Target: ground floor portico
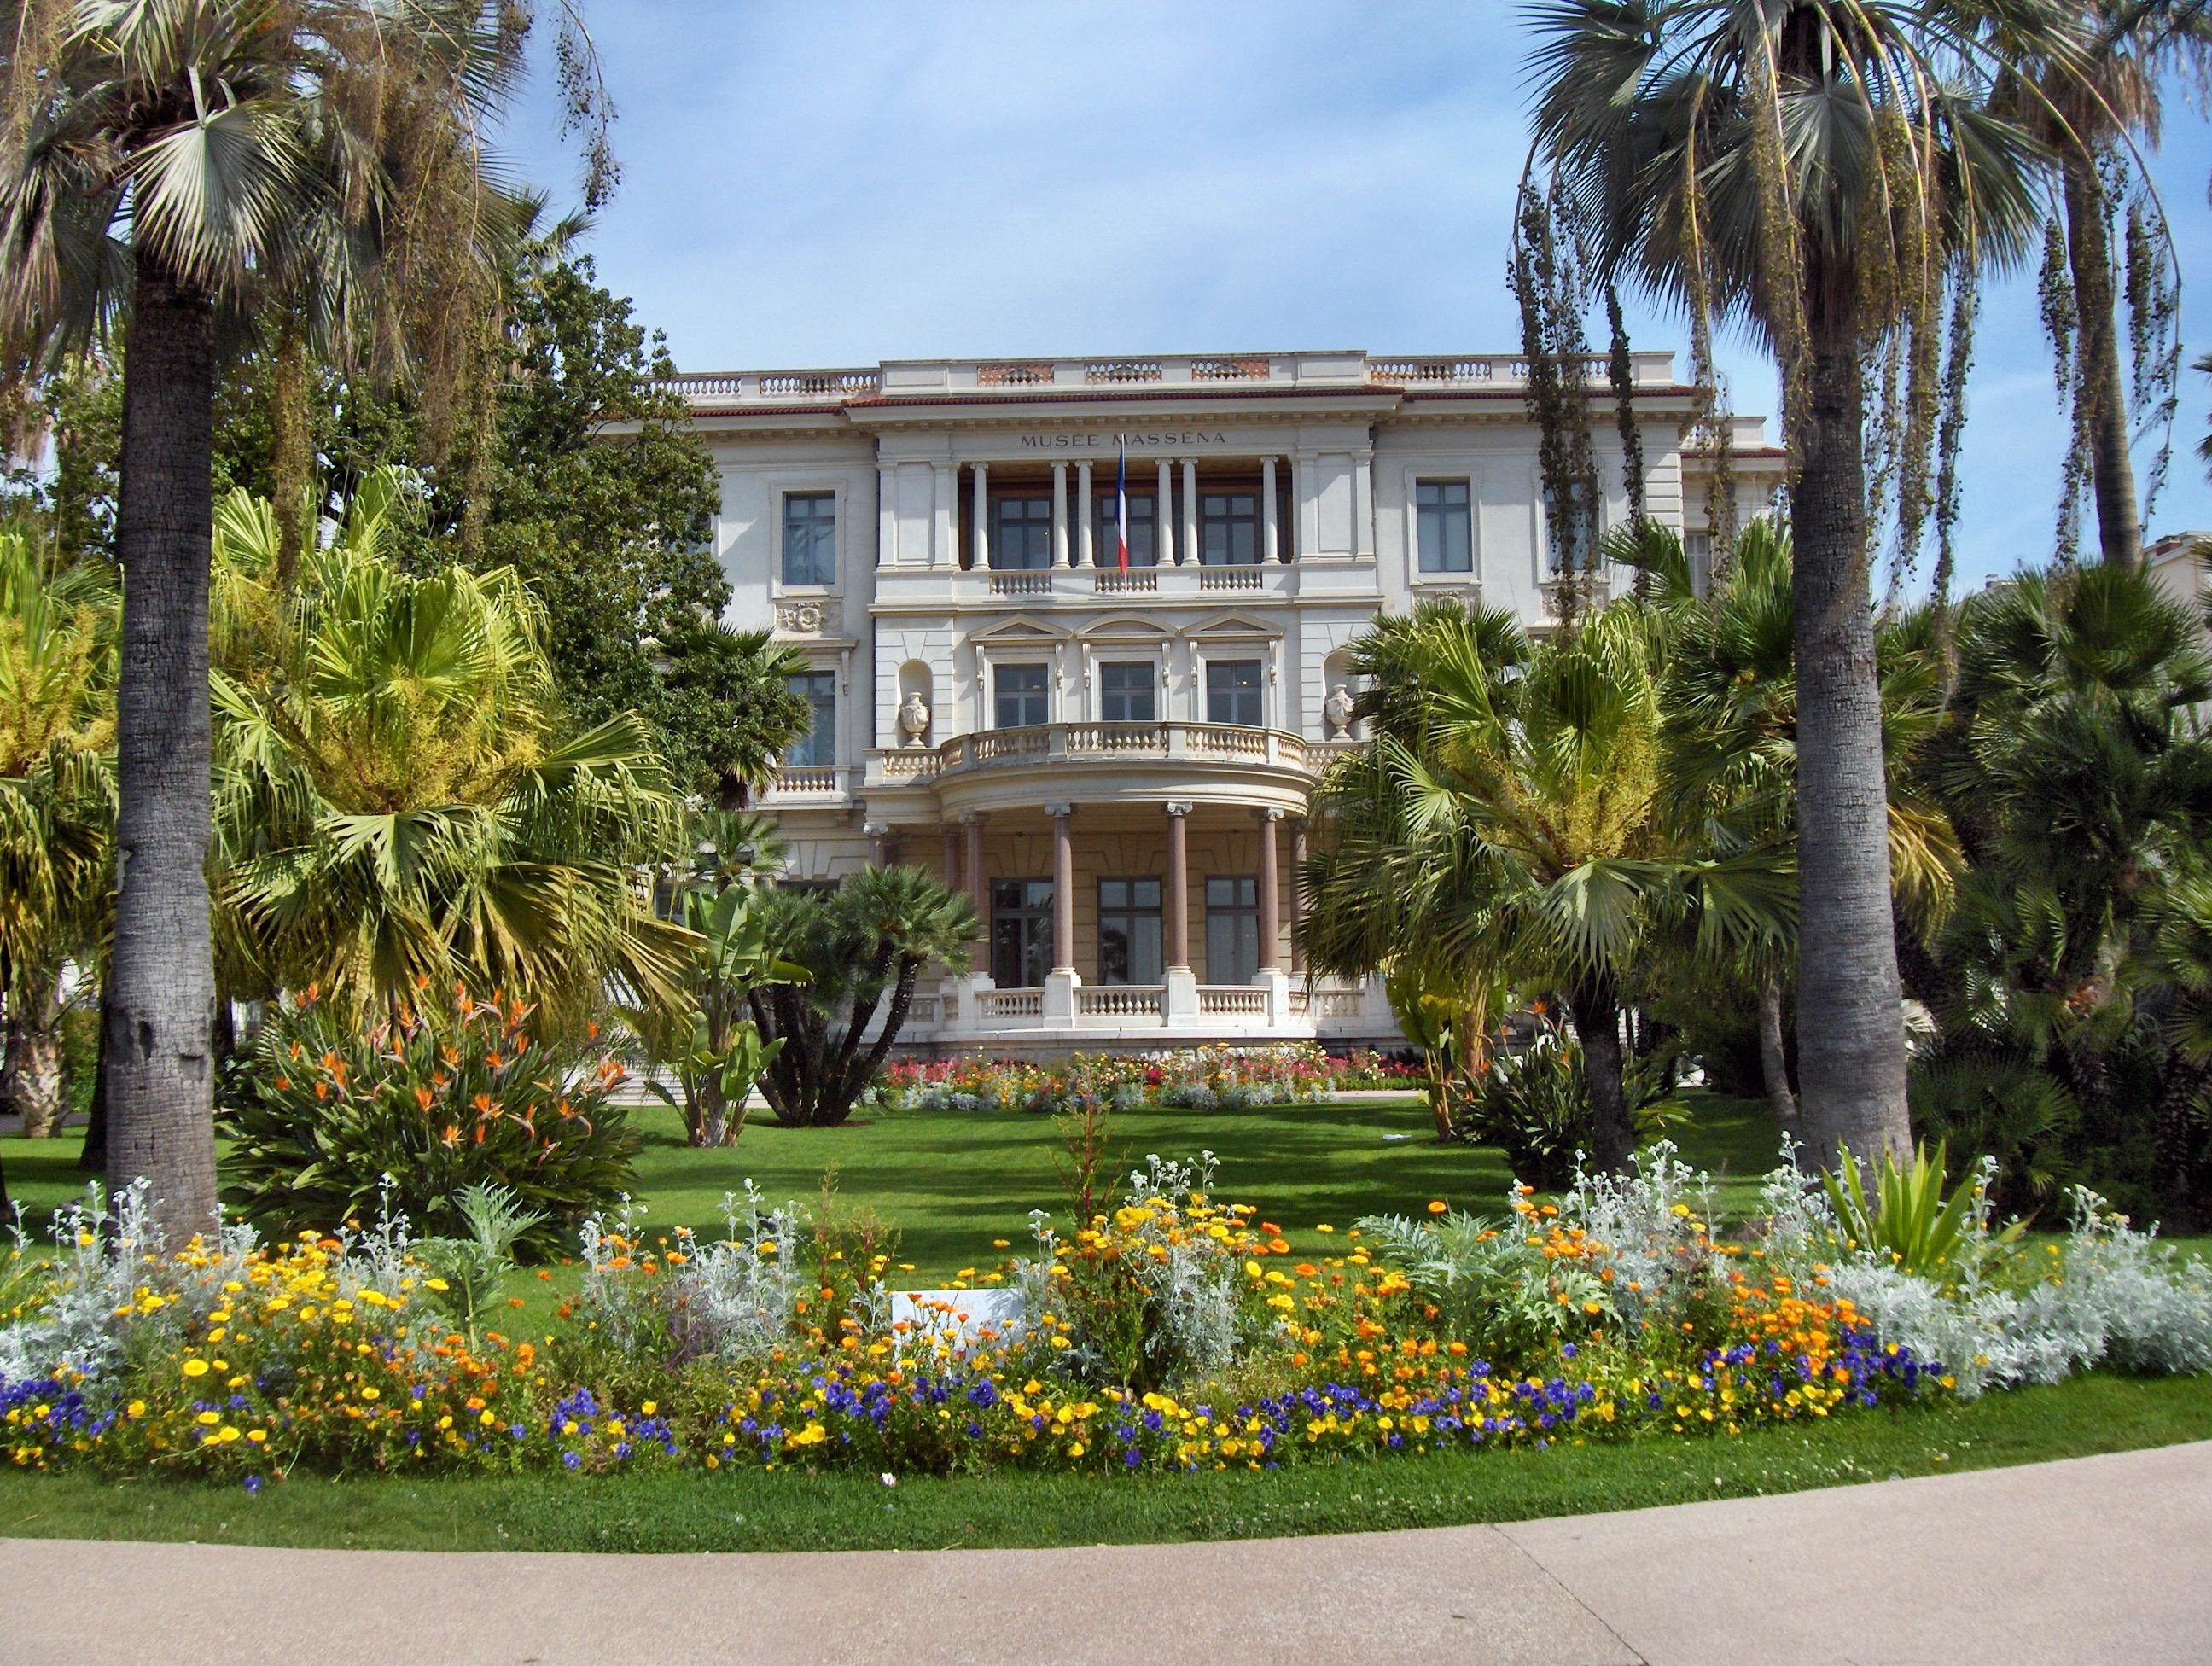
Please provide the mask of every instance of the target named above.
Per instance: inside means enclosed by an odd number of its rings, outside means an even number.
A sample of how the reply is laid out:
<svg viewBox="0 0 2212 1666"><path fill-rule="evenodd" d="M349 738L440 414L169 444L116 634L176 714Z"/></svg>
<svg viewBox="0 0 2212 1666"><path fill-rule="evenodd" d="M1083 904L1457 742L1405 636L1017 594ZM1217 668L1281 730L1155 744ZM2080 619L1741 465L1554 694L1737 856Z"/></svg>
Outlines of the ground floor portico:
<svg viewBox="0 0 2212 1666"><path fill-rule="evenodd" d="M837 846L859 835L858 860L922 866L971 900L981 927L967 971L923 987L900 1042L921 1051L984 1050L1042 1053L1096 1046L1167 1047L1218 1041L1312 1040L1391 1045L1398 1033L1380 991L1368 983L1309 978L1297 954L1298 872L1305 857L1305 775L1265 763L1204 782L1154 780L1126 753L1100 769L1052 733L1027 751L1002 733L990 748L955 750L951 767L872 800L860 829L821 830ZM781 818L799 848L796 872L835 878L802 811Z"/></svg>

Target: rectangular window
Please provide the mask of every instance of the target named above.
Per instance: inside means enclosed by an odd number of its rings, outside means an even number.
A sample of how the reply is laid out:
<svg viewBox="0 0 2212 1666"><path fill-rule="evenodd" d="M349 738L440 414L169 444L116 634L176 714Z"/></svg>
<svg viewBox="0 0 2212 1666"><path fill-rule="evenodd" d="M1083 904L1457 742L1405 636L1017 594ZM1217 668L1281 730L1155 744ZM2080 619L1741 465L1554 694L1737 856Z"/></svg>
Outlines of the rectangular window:
<svg viewBox="0 0 2212 1666"><path fill-rule="evenodd" d="M1263 723L1261 661L1254 660L1209 661L1206 666L1206 719L1209 723L1258 727Z"/></svg>
<svg viewBox="0 0 2212 1666"><path fill-rule="evenodd" d="M793 741L785 762L794 766L829 766L836 762L836 672L830 671L812 671L793 675L787 685L809 704L811 717L807 732Z"/></svg>
<svg viewBox="0 0 2212 1666"><path fill-rule="evenodd" d="M1248 984L1255 980L1258 968L1258 906L1256 878L1249 876L1212 876L1206 880L1206 979L1212 985Z"/></svg>
<svg viewBox="0 0 2212 1666"><path fill-rule="evenodd" d="M1050 964L1054 885L1049 879L993 880L991 884L991 971L994 983L1000 988L1042 988Z"/></svg>
<svg viewBox="0 0 2212 1666"><path fill-rule="evenodd" d="M1049 568L1051 541L1051 502L1044 497L1001 497L993 500L994 543L990 564L994 570L1036 570Z"/></svg>
<svg viewBox="0 0 2212 1666"><path fill-rule="evenodd" d="M1040 663L998 666L994 672L994 727L1001 729L1045 725L1049 721L1048 679L1048 667Z"/></svg>
<svg viewBox="0 0 2212 1666"><path fill-rule="evenodd" d="M1162 882L1158 878L1101 879L1098 883L1098 971L1101 983L1154 985L1162 981Z"/></svg>
<svg viewBox="0 0 2212 1666"><path fill-rule="evenodd" d="M1127 497L1129 562L1131 568L1156 565L1156 495L1131 491ZM1118 565L1115 494L1110 490L1098 495L1094 559L1097 567L1112 569Z"/></svg>
<svg viewBox="0 0 2212 1666"><path fill-rule="evenodd" d="M1685 532L1683 538L1684 551L1693 590L1699 596L1705 596L1709 591L1711 575L1711 534L1708 532Z"/></svg>
<svg viewBox="0 0 2212 1666"><path fill-rule="evenodd" d="M834 493L788 493L782 498L782 582L786 587L830 586L835 583L836 508Z"/></svg>
<svg viewBox="0 0 2212 1666"><path fill-rule="evenodd" d="M1597 564L1596 544L1602 529L1602 505L1593 510L1584 503L1584 483L1577 480L1570 489L1567 512L1562 514L1556 495L1547 488L1544 496L1550 565L1555 575L1593 570Z"/></svg>
<svg viewBox="0 0 2212 1666"><path fill-rule="evenodd" d="M1100 721L1109 722L1150 723L1156 721L1155 668L1150 662L1109 662L1100 665Z"/></svg>
<svg viewBox="0 0 2212 1666"><path fill-rule="evenodd" d="M1208 566L1243 565L1258 563L1260 533L1256 491L1200 492L1199 521L1200 564Z"/></svg>
<svg viewBox="0 0 2212 1666"><path fill-rule="evenodd" d="M1415 489L1419 571L1425 573L1469 573L1472 569L1471 523L1468 484L1463 480L1418 481Z"/></svg>

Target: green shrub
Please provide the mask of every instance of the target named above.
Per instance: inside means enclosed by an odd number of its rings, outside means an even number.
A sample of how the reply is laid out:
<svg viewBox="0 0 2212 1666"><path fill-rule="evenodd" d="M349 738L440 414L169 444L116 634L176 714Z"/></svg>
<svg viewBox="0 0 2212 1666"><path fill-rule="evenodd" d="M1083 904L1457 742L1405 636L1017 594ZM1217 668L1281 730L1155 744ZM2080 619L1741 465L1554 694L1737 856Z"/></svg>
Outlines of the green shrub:
<svg viewBox="0 0 2212 1666"><path fill-rule="evenodd" d="M2075 1097L2046 1070L2018 1057L1976 1049L1915 1061L1909 1081L1910 1110L1915 1134L1963 1152L1989 1153L1996 1167L1989 1189L1991 1204L2002 1213L2032 1214L2056 1202L2075 1173L2069 1150L2081 1120Z"/></svg>
<svg viewBox="0 0 2212 1666"><path fill-rule="evenodd" d="M1500 1049L1455 1122L1454 1133L1470 1142L1497 1145L1504 1152L1516 1177L1549 1191L1570 1184L1576 1173L1577 1152L1592 1149L1594 1116L1580 1043L1566 1024L1542 1016L1528 1046L1515 1053ZM1663 1059L1656 1055L1648 1059L1624 1057L1623 1090L1640 1145L1685 1119L1666 1100Z"/></svg>
<svg viewBox="0 0 2212 1666"><path fill-rule="evenodd" d="M376 1219L387 1185L391 1208L406 1213L416 1231L465 1238L474 1236L459 1200L471 1186L503 1186L517 1209L534 1216L514 1245L522 1255L543 1258L573 1244L574 1225L635 1188L631 1161L637 1142L608 1093L625 1074L617 1059L592 1050L595 1028L579 1047L546 1041L527 1027L533 1010L521 1002L478 1001L462 993L448 1002L357 1025L310 998L289 998L273 1006L223 1122L233 1143L225 1160L224 1201L262 1229L285 1232Z"/></svg>

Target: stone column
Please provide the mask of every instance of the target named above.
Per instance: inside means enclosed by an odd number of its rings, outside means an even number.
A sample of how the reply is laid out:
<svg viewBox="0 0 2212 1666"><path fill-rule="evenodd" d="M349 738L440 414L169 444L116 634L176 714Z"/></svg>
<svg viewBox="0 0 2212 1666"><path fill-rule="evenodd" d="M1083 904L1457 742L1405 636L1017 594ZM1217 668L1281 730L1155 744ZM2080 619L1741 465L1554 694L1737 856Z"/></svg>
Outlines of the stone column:
<svg viewBox="0 0 2212 1666"><path fill-rule="evenodd" d="M1078 476L1079 500L1077 524L1077 565L1085 568L1093 567L1096 557L1096 508L1091 463L1087 459L1079 463Z"/></svg>
<svg viewBox="0 0 2212 1666"><path fill-rule="evenodd" d="M881 867L890 865L891 840L888 829L871 824L865 830L870 842L870 864L873 866Z"/></svg>
<svg viewBox="0 0 2212 1666"><path fill-rule="evenodd" d="M1372 451L1356 455L1354 461L1354 505L1353 554L1358 558L1371 559L1375 554L1373 524Z"/></svg>
<svg viewBox="0 0 2212 1666"><path fill-rule="evenodd" d="M1199 562L1202 556L1198 532L1199 508L1196 488L1194 460L1187 459L1182 464L1182 545L1186 551L1185 559L1192 562Z"/></svg>
<svg viewBox="0 0 2212 1666"><path fill-rule="evenodd" d="M1260 969L1263 976L1280 971L1279 879L1277 825L1285 814L1279 808L1268 808L1258 812L1259 854L1258 877L1259 903L1258 939Z"/></svg>
<svg viewBox="0 0 2212 1666"><path fill-rule="evenodd" d="M966 848L963 879L978 921L972 969L976 986L986 988L993 987L989 972L988 949L989 936L988 892L983 873L982 838L986 818L983 814L972 812L962 818Z"/></svg>
<svg viewBox="0 0 2212 1666"><path fill-rule="evenodd" d="M973 465L971 562L977 571L989 567L987 464L978 461Z"/></svg>
<svg viewBox="0 0 2212 1666"><path fill-rule="evenodd" d="M1189 906L1187 836L1187 821L1194 807L1192 802L1171 800L1165 805L1167 818L1167 873L1163 892L1165 962L1164 1014L1168 1021L1194 1021L1198 1015L1197 985L1189 955Z"/></svg>
<svg viewBox="0 0 2212 1666"><path fill-rule="evenodd" d="M1068 470L1065 461L1053 464L1052 483L1051 563L1055 569L1070 565L1070 544L1067 509Z"/></svg>
<svg viewBox="0 0 2212 1666"><path fill-rule="evenodd" d="M961 888L960 868L961 848L959 828L949 823L942 824L941 879L947 888L957 891ZM947 1026L958 1025L963 1017L961 990L963 980L948 970L940 983L940 1022Z"/></svg>
<svg viewBox="0 0 2212 1666"><path fill-rule="evenodd" d="M896 473L891 465L878 464L878 529L876 565L879 567L895 562L897 558L896 521L895 502Z"/></svg>
<svg viewBox="0 0 2212 1666"><path fill-rule="evenodd" d="M1177 547L1173 527L1173 496L1171 489L1172 463L1163 459L1158 465L1158 495L1155 508L1155 565L1179 564L1183 552Z"/></svg>
<svg viewBox="0 0 2212 1666"><path fill-rule="evenodd" d="M1273 565L1279 561L1279 532L1277 498L1278 490L1275 458L1271 455L1263 459L1262 481L1262 558L1264 562Z"/></svg>
<svg viewBox="0 0 2212 1666"><path fill-rule="evenodd" d="M1306 471L1301 459L1294 453L1290 458L1291 480L1291 522L1288 540L1291 557L1294 561L1313 547L1306 536L1307 525L1305 496L1307 483Z"/></svg>
<svg viewBox="0 0 2212 1666"><path fill-rule="evenodd" d="M1048 973L1042 999L1043 1017L1048 1021L1073 1025L1076 1019L1077 992L1081 981L1074 967L1074 871L1071 835L1072 804L1060 803L1044 806L1053 823L1053 965Z"/></svg>
<svg viewBox="0 0 2212 1666"><path fill-rule="evenodd" d="M960 869L960 843L958 829L951 824L942 827L943 846L941 861L941 878L946 886L956 891L961 889Z"/></svg>
<svg viewBox="0 0 2212 1666"><path fill-rule="evenodd" d="M1303 964L1300 940L1303 915L1303 873L1308 856L1308 820L1302 817L1293 820L1291 830L1291 862L1290 915L1291 932L1291 964L1294 970Z"/></svg>
<svg viewBox="0 0 2212 1666"><path fill-rule="evenodd" d="M933 568L957 566L957 467L951 462L933 464L933 510L930 564Z"/></svg>

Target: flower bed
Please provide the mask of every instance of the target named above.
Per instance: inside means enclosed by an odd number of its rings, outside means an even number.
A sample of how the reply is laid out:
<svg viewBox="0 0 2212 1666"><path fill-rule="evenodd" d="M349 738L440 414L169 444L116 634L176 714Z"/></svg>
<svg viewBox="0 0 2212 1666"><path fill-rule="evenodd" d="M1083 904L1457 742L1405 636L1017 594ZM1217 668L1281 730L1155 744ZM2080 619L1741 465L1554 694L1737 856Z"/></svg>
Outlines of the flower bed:
<svg viewBox="0 0 2212 1666"><path fill-rule="evenodd" d="M923 1111L1019 1110L1054 1112L1073 1109L1086 1097L1113 1110L1160 1105L1207 1110L1239 1110L1265 1104L1310 1103L1334 1091L1422 1085L1420 1069L1366 1049L1346 1055L1330 1055L1313 1043L1244 1046L1221 1044L1152 1054L1080 1055L1051 1063L975 1057L892 1064L882 1080L893 1105Z"/></svg>
<svg viewBox="0 0 2212 1666"><path fill-rule="evenodd" d="M1030 1247L998 1268L1010 1312L995 1325L963 1322L959 1296L899 1320L881 1280L891 1249L848 1225L736 1197L722 1237L648 1237L634 1212L586 1223L583 1286L538 1340L471 1329L435 1257L393 1218L366 1234L256 1244L244 1228L164 1256L148 1242L140 1199L64 1219L50 1262L18 1245L0 1296L0 1442L18 1466L190 1474L258 1487L293 1473L540 1468L601 1473L647 1463L969 1474L1010 1467L1100 1474L1277 1465L1462 1449L1717 1434L2037 1379L2102 1363L2148 1371L2212 1370L2212 1271L2173 1257L2087 1200L2064 1254L2016 1253L1984 1231L1943 1281L1906 1275L1854 1250L1802 1176L1778 1173L1757 1229L1736 1242L1713 1234L1708 1183L1657 1148L1635 1177L1583 1179L1556 1205L1518 1189L1496 1219L1451 1212L1291 1231L1212 1194L1210 1164L1149 1161L1115 1206L1066 1230L1035 1217Z"/></svg>

